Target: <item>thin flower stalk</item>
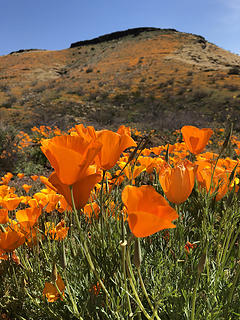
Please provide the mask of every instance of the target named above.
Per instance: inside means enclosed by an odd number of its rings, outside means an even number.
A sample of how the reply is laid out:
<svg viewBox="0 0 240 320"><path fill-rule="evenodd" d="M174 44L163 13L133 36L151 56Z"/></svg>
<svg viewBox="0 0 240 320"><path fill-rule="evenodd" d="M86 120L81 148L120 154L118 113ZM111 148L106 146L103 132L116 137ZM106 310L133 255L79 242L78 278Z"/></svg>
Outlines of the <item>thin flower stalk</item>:
<svg viewBox="0 0 240 320"><path fill-rule="evenodd" d="M81 241L81 245L82 251L87 259L88 262L91 269L99 282L99 283L106 294L110 299L111 297L108 291L102 281L99 275L96 270L92 261L86 241L84 241L84 236L83 236L80 222L76 208L74 203L73 190L71 185L70 187L71 197L73 206L73 210L77 223L77 225Z"/></svg>
<svg viewBox="0 0 240 320"><path fill-rule="evenodd" d="M126 271L126 248L127 242L125 238L126 236L126 232L124 222L124 216L122 212L121 217L121 223L122 239L120 243L121 248L122 252L122 270L124 282L124 286L125 292L127 299L127 304L129 312L129 314L132 314L132 312L130 300L128 293L128 289Z"/></svg>
<svg viewBox="0 0 240 320"><path fill-rule="evenodd" d="M234 277L230 293L229 295L227 308L228 310L229 305L231 305L233 297L234 292L236 288L238 281L238 280L240 277L240 262L238 261L237 264L237 270ZM239 260L240 256L240 248L239 246L238 255L238 260Z"/></svg>
<svg viewBox="0 0 240 320"><path fill-rule="evenodd" d="M160 319L157 313L157 308L154 307L152 303L146 290L146 288L143 280L141 274L140 267L137 268L138 275L140 282L141 287L145 296L147 300L149 305L153 312L153 316L155 316L157 320L161 320ZM139 241L139 238L138 239Z"/></svg>
<svg viewBox="0 0 240 320"><path fill-rule="evenodd" d="M133 293L135 297L135 300L140 309L148 320L151 320L152 318L147 312L142 303L139 297L138 293L134 284L133 278L135 280L132 269L131 264L129 253L128 251L127 258L127 265L128 279L132 289Z"/></svg>

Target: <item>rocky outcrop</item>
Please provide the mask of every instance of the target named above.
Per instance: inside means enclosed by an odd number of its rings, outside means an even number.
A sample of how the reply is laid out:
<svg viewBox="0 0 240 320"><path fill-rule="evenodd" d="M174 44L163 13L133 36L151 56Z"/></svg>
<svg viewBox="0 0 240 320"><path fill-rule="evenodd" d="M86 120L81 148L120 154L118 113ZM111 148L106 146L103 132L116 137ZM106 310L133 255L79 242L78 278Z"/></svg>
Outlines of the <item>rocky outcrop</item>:
<svg viewBox="0 0 240 320"><path fill-rule="evenodd" d="M44 49L21 49L19 50L10 52L9 55L15 54L18 53L22 53L36 51L44 51Z"/></svg>
<svg viewBox="0 0 240 320"><path fill-rule="evenodd" d="M71 44L70 48L78 47L80 46L97 44L102 42L106 42L119 39L130 35L134 36L138 36L139 34L143 32L160 31L168 33L169 32L178 32L177 30L173 29L163 29L151 27L142 27L140 28L134 28L116 32L111 33L88 40L80 41Z"/></svg>

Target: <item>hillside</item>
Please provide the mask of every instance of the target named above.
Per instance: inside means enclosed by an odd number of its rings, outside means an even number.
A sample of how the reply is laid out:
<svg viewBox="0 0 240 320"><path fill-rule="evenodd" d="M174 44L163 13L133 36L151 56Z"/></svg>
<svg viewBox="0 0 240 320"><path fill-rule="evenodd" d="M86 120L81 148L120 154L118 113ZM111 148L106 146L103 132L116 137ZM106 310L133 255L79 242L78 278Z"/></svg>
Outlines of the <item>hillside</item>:
<svg viewBox="0 0 240 320"><path fill-rule="evenodd" d="M73 43L70 48L58 51L36 50L22 50L0 57L0 123L13 124L21 129L43 124L56 125L63 127L76 123L93 124L100 127L107 126L117 126L123 123L140 127L150 127L160 129L178 128L184 124L215 127L222 126L229 120L234 121L235 129L240 130L240 57L220 48L197 35L179 32L173 29L137 28L114 33L90 40Z"/></svg>

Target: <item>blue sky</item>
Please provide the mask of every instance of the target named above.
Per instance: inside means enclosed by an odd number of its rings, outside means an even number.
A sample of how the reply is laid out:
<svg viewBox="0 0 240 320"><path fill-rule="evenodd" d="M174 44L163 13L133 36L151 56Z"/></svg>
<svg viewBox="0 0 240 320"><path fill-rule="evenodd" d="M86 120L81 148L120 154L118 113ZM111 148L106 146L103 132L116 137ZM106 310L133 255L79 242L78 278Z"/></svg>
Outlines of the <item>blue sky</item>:
<svg viewBox="0 0 240 320"><path fill-rule="evenodd" d="M53 50L58 50L68 48L72 42L89 39L111 32L137 27L146 27L173 28L179 31L202 35L209 41L234 53L240 54L240 43L239 39L240 29L240 0L124 0L4 0L0 0L0 56L17 50L35 48Z"/></svg>

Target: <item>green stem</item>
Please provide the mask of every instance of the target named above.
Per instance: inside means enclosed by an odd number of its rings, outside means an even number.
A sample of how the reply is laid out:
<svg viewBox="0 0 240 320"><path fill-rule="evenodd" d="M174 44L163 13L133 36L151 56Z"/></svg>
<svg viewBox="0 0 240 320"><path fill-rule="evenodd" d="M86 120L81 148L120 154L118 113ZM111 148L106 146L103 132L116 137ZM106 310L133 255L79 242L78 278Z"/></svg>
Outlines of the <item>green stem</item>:
<svg viewBox="0 0 240 320"><path fill-rule="evenodd" d="M213 187L213 181L214 173L216 169L218 161L219 160L222 153L222 151L221 151L218 156L214 165L213 170L211 176L210 185L209 189L207 193L207 197L209 200L209 197L211 190Z"/></svg>
<svg viewBox="0 0 240 320"><path fill-rule="evenodd" d="M224 266L228 259L231 253L233 247L237 239L240 232L240 226L236 233L232 241L231 242L229 249L227 248L226 247L227 252L224 253L223 262L222 260L222 265ZM228 243L229 245L229 240ZM231 233L232 235L232 232Z"/></svg>
<svg viewBox="0 0 240 320"><path fill-rule="evenodd" d="M77 224L78 229L81 237L81 240L83 240L82 237L82 230L81 225L78 214L75 204L73 193L73 188L71 185L70 187L71 198L72 202L72 206L74 214Z"/></svg>
<svg viewBox="0 0 240 320"><path fill-rule="evenodd" d="M100 277L92 261L87 245L86 241L85 240L83 246L81 243L82 250L84 253L86 257L90 267L98 281L101 286L103 290L110 299L111 299L111 297L103 282Z"/></svg>
<svg viewBox="0 0 240 320"><path fill-rule="evenodd" d="M74 201L73 192L72 186L70 186L71 198L73 207L73 211L77 222L77 225L81 242L81 245L82 251L86 258L90 267L97 279L99 283L108 297L111 298L111 297L103 283L99 275L96 270L92 261L86 241L84 239L84 235L82 234L82 230L80 222L78 215L78 213L76 209Z"/></svg>
<svg viewBox="0 0 240 320"><path fill-rule="evenodd" d="M237 281L238 283L238 279L240 276L240 264L238 261L237 264L238 262L237 269L235 276L233 280L233 282L229 296L227 308L227 310L232 301L233 297L234 291L236 287ZM240 251L239 249L239 254L240 252ZM240 256L240 254L239 255L237 256Z"/></svg>
<svg viewBox="0 0 240 320"><path fill-rule="evenodd" d="M101 183L100 196L100 215L102 218L103 212L103 193L104 181L106 172L107 171L103 170L103 174Z"/></svg>
<svg viewBox="0 0 240 320"><path fill-rule="evenodd" d="M122 252L122 269L124 281L124 288L127 299L127 304L130 316L131 314L132 316L132 312L130 300L128 293L128 289L126 271L126 248L127 242L125 238L125 233L124 218L124 214L121 214L121 223L122 235L122 239L120 244Z"/></svg>
<svg viewBox="0 0 240 320"><path fill-rule="evenodd" d="M223 270L225 264L227 251L228 251L229 243L231 239L232 234L234 230L234 228L231 228L231 229L227 238L227 241L225 241L225 245L223 251L222 259L221 260L221 266Z"/></svg>
<svg viewBox="0 0 240 320"><path fill-rule="evenodd" d="M11 261L11 267L14 280L16 285L17 291L19 291L19 285L18 284L16 275L14 266L12 260Z"/></svg>
<svg viewBox="0 0 240 320"><path fill-rule="evenodd" d="M157 313L157 309L154 308L153 304L152 304L148 294L146 290L146 288L141 275L140 268L139 266L137 269L138 275L140 282L141 287L145 296L147 300L149 305L151 308L153 312L153 316L157 317L155 318L159 320L160 320L160 319Z"/></svg>
<svg viewBox="0 0 240 320"><path fill-rule="evenodd" d="M134 294L136 301L141 310L144 314L147 319L150 320L153 318L149 316L149 315L142 304L142 303L139 297L136 289L131 277L129 279L130 284L132 288L132 290Z"/></svg>
<svg viewBox="0 0 240 320"><path fill-rule="evenodd" d="M78 319L82 320L84 319L80 316L77 306L75 299L72 294L67 278L65 269L64 272L64 280L66 284L67 290L69 295L70 301L71 301L74 313L78 318ZM57 285L56 288L58 289Z"/></svg>
<svg viewBox="0 0 240 320"><path fill-rule="evenodd" d="M91 258L87 244L85 240L84 239L84 235L82 234L82 230L81 225L75 205L74 201L73 192L72 186L70 186L71 198L72 200L73 210L77 223L77 225L81 242L81 245L82 251L85 256L90 267L98 281L102 288L105 293L106 293L107 297L111 299L111 297L108 291L102 281L98 273L95 268Z"/></svg>
<svg viewBox="0 0 240 320"><path fill-rule="evenodd" d="M133 273L130 257L129 250L129 245L127 252L126 266L127 268L129 282L131 286L133 293L135 297L135 300L138 306L145 316L146 318L150 320L153 319L147 312L142 303L140 299L135 286L136 280Z"/></svg>
<svg viewBox="0 0 240 320"><path fill-rule="evenodd" d="M192 303L192 309L191 316L191 320L194 320L195 318L195 311L196 299L198 286L200 277L200 273L197 273L197 277L194 289Z"/></svg>

